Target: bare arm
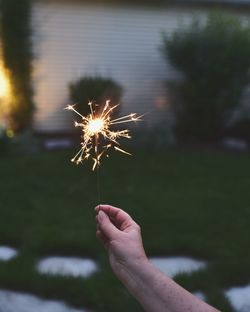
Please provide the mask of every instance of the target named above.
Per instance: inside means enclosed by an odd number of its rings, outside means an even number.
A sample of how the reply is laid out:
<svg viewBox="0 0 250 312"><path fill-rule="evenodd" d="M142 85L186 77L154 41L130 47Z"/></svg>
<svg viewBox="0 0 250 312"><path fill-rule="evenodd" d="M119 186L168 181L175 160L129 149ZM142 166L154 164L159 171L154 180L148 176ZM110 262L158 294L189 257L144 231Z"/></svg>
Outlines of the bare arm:
<svg viewBox="0 0 250 312"><path fill-rule="evenodd" d="M140 228L127 213L120 209L107 205L101 205L96 208L97 215L96 219L97 223L97 236L103 243L108 253L111 266L115 274L130 292L140 303L146 312L212 312L219 311L204 302L194 296L162 273L150 263L145 253L141 237Z"/></svg>

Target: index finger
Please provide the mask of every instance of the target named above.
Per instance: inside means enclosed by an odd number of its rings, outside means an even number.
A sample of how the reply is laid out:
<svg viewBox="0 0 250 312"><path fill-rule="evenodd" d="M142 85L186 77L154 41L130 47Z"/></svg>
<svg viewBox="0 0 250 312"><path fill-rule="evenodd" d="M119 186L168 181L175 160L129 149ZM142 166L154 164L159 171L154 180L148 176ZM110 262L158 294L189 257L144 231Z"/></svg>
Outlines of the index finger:
<svg viewBox="0 0 250 312"><path fill-rule="evenodd" d="M95 209L97 213L101 210L105 212L115 224L116 225L120 226L124 225L128 226L130 223L134 222L130 215L121 209L113 206L107 205L98 205Z"/></svg>

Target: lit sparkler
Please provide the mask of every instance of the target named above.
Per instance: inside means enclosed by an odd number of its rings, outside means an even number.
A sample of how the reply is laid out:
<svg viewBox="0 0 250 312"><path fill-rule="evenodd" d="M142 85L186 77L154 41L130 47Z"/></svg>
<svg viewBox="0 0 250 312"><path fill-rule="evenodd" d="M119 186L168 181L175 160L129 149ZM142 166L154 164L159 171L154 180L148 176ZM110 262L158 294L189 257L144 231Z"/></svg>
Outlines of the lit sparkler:
<svg viewBox="0 0 250 312"><path fill-rule="evenodd" d="M113 130L110 128L114 125L124 123L133 122L141 120L142 116L138 116L134 113L121 117L113 119L111 118L112 112L120 105L111 106L110 101L106 101L106 103L103 108L99 113L95 111L91 102L87 104L90 106L90 113L85 117L74 108L74 105L68 105L65 109L74 111L77 115L81 117L81 122L75 122L75 127L81 127L82 131L81 140L82 138L81 147L77 154L70 160L78 164L82 163L85 160L92 158L93 164L92 170L100 166L100 160L103 155L107 153L110 148L114 148L114 150L130 155L130 153L121 148L118 142L118 138L131 138L130 134L128 129L120 130ZM102 144L100 143L105 142Z"/></svg>

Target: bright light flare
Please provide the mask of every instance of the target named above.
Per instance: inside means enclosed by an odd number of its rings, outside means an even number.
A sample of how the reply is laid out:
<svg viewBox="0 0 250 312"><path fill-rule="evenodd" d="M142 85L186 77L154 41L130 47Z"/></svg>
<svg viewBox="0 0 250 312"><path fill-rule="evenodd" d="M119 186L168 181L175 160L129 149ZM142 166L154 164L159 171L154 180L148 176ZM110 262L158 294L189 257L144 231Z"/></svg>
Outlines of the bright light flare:
<svg viewBox="0 0 250 312"><path fill-rule="evenodd" d="M140 121L142 116L138 116L134 113L121 117L115 119L111 119L111 116L114 110L118 105L110 106L110 101L106 101L106 102L101 112L95 112L92 103L88 103L90 107L90 114L85 117L76 110L73 105L68 105L65 109L74 111L77 115L81 117L81 122L75 122L75 127L82 127L81 143L81 147L77 154L70 160L78 164L87 159L92 158L93 164L92 171L100 165L100 160L102 156L106 154L109 149L113 147L115 151L118 151L126 154L131 155L131 154L121 148L118 139L123 137L126 138L131 138L128 129L120 130L113 130L110 128L114 125L124 123Z"/></svg>
<svg viewBox="0 0 250 312"><path fill-rule="evenodd" d="M1 65L0 68L0 98L1 98L5 97L9 95L10 89L9 82L6 76L4 69L3 69Z"/></svg>
<svg viewBox="0 0 250 312"><path fill-rule="evenodd" d="M7 126L9 123L9 116L11 113L13 109L12 99L13 95L12 93L10 81L10 77L8 71L4 66L3 62L1 59L1 50L0 52L0 123L2 123ZM9 137L13 136L13 134L8 134Z"/></svg>
<svg viewBox="0 0 250 312"><path fill-rule="evenodd" d="M97 119L90 120L87 126L88 131L90 135L94 134L93 135L97 134L103 130L104 124L105 124L103 119L99 118L95 118Z"/></svg>

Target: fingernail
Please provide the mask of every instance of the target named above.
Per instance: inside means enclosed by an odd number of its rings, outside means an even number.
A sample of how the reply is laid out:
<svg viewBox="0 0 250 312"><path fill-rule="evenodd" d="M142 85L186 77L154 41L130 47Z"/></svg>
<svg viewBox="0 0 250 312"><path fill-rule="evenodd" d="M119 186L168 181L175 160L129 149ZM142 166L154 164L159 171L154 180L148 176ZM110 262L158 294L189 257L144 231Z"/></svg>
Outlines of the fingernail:
<svg viewBox="0 0 250 312"><path fill-rule="evenodd" d="M98 205L94 208L96 211L101 208L99 207L102 205L98 204L100 205Z"/></svg>
<svg viewBox="0 0 250 312"><path fill-rule="evenodd" d="M98 214L99 219L102 220L106 217L106 215L101 209Z"/></svg>

